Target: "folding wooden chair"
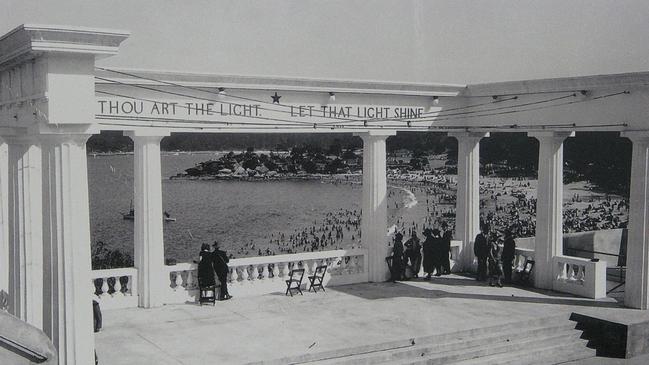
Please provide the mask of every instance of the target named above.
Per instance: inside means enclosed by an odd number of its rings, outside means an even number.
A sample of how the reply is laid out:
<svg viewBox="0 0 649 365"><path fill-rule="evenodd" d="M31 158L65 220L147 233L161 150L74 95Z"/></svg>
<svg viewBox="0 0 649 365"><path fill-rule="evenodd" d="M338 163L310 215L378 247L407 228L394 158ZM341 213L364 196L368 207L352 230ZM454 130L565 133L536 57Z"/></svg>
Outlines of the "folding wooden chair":
<svg viewBox="0 0 649 365"><path fill-rule="evenodd" d="M310 286L309 290L310 292L312 288L314 292L317 292L317 288L321 288L324 292L323 282L326 272L328 266L326 264L324 265L317 266L316 271L315 269L314 275L310 276L308 276L310 282Z"/></svg>
<svg viewBox="0 0 649 365"><path fill-rule="evenodd" d="M199 290L199 305L203 306L201 305L204 303L211 303L215 306L216 294L216 290L215 286L208 286L204 287L200 287Z"/></svg>
<svg viewBox="0 0 649 365"><path fill-rule="evenodd" d="M301 286L305 270L303 269L294 269L290 271L288 280L286 280L287 288L285 295L287 295L290 293L291 296L293 296L293 290L297 290L302 296L303 294L300 287Z"/></svg>
<svg viewBox="0 0 649 365"><path fill-rule="evenodd" d="M524 285L530 285L530 278L535 262L535 261L528 258L527 257L524 263L523 268L523 269L519 271L517 271L519 278L520 283Z"/></svg>

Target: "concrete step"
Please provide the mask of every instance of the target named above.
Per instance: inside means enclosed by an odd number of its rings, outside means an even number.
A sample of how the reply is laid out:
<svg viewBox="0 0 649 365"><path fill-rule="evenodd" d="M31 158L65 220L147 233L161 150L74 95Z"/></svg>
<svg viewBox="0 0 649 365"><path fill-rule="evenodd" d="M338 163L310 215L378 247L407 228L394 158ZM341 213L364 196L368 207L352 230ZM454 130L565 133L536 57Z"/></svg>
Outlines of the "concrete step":
<svg viewBox="0 0 649 365"><path fill-rule="evenodd" d="M586 347L587 340L580 340L582 341L571 342L545 347L525 348L510 352L491 355L452 363L454 365L518 365L522 364L529 365L548 365L576 361L593 358L596 354L596 350Z"/></svg>
<svg viewBox="0 0 649 365"><path fill-rule="evenodd" d="M576 331L571 331L575 333L564 333L540 339L528 338L521 340L505 340L499 343L494 343L486 345L444 352L421 356L418 358L413 358L384 362L397 365L442 365L456 363L462 361L474 359L478 359L489 356L504 354L525 349L531 350L538 347L547 348L552 348L562 346L585 346L582 340L579 339L579 333Z"/></svg>
<svg viewBox="0 0 649 365"><path fill-rule="evenodd" d="M559 323L550 323L546 325L538 325L534 327L515 328L480 336L462 335L448 341L432 341L417 342L411 346L377 351L321 361L317 364L360 365L365 364L369 365L391 360L407 358L415 358L431 354L464 349L492 344L496 344L509 341L528 339L526 338L538 339L561 334L575 334L574 330L575 324L565 320Z"/></svg>
<svg viewBox="0 0 649 365"><path fill-rule="evenodd" d="M414 346L429 344L457 343L459 341L467 341L481 337L491 337L495 334L502 333L514 333L520 338L527 329L543 327L553 327L558 330L563 329L574 328L575 324L569 321L569 313L554 316L537 318L514 322L510 322L497 325L480 327L457 331L448 333L436 334L365 345L347 348L343 348L315 353L305 354L275 359L266 360L249 363L249 365L277 365L310 363L322 361L344 361L352 356L358 356L385 351L391 351L410 348Z"/></svg>

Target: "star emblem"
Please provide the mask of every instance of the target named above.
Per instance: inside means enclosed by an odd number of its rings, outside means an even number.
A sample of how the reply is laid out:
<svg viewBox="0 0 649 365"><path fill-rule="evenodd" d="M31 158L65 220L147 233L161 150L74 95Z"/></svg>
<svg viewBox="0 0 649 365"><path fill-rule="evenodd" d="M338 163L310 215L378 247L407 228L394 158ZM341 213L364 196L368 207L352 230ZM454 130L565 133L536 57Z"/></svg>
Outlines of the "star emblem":
<svg viewBox="0 0 649 365"><path fill-rule="evenodd" d="M276 103L278 104L280 103L279 99L282 97L276 93L278 92L275 92L274 95L271 95L272 101L273 99L272 103Z"/></svg>

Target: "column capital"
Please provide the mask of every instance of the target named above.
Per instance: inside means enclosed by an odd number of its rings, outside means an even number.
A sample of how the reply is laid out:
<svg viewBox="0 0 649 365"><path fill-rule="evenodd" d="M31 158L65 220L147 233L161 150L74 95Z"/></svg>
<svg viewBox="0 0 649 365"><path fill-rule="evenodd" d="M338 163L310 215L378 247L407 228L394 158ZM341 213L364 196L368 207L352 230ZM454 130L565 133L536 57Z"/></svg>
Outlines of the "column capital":
<svg viewBox="0 0 649 365"><path fill-rule="evenodd" d="M536 131L527 133L528 137L535 138L540 141L543 139L559 139L562 141L567 138L575 136L575 131Z"/></svg>
<svg viewBox="0 0 649 365"><path fill-rule="evenodd" d="M385 139L391 136L392 136L396 135L396 131L388 130L370 130L372 131L362 132L356 132L352 135L357 136L363 138L383 138Z"/></svg>
<svg viewBox="0 0 649 365"><path fill-rule="evenodd" d="M139 129L127 131L124 131L123 134L128 137L135 141L136 140L153 140L157 139L160 140L166 136L170 136L170 132L168 129L154 128L148 128L144 129Z"/></svg>
<svg viewBox="0 0 649 365"><path fill-rule="evenodd" d="M621 132L620 137L626 138L630 140L633 144L639 143L637 144L644 143L649 143L649 131L630 131L626 132Z"/></svg>
<svg viewBox="0 0 649 365"><path fill-rule="evenodd" d="M448 135L449 137L453 137L460 141L460 139L477 139L486 138L490 137L490 133L486 132L474 132L462 131L460 132L449 132Z"/></svg>

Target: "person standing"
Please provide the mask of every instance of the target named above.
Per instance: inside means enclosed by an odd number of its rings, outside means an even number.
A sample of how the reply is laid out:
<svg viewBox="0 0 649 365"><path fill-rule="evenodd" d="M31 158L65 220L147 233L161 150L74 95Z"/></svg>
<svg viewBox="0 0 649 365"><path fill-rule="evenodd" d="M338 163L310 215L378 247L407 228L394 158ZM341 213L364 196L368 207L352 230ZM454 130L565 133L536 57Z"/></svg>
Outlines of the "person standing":
<svg viewBox="0 0 649 365"><path fill-rule="evenodd" d="M513 263L515 256L516 245L511 229L508 229L505 231L504 244L502 255L504 278L505 283L512 283L512 273Z"/></svg>
<svg viewBox="0 0 649 365"><path fill-rule="evenodd" d="M227 277L229 270L228 264L229 260L226 252L220 249L218 241L214 241L213 246L212 258L213 262L213 266L219 280L221 284L220 287L220 300L227 300L232 298L228 291L227 286Z"/></svg>
<svg viewBox="0 0 649 365"><path fill-rule="evenodd" d="M441 257L442 263L442 272L445 276L451 273L450 264L450 253L451 249L452 231L448 230L448 226L446 222L443 222L441 226L443 231L442 236L443 247L442 258Z"/></svg>
<svg viewBox="0 0 649 365"><path fill-rule="evenodd" d="M440 231L436 228L432 230L432 234L434 241L433 248L434 246L433 255L433 259L435 272L435 276L442 276L442 271L443 261L442 263L443 255L443 243Z"/></svg>
<svg viewBox="0 0 649 365"><path fill-rule="evenodd" d="M422 258L420 241L415 231L413 230L411 237L405 244L406 247L407 259L409 259L412 269L413 273L413 277L417 278L421 267L421 262Z"/></svg>
<svg viewBox="0 0 649 365"><path fill-rule="evenodd" d="M402 241L403 237L401 233L397 232L395 235L392 253L391 277L391 281L394 282L398 280L402 280L403 276L404 268L404 249Z"/></svg>
<svg viewBox="0 0 649 365"><path fill-rule="evenodd" d="M490 226L484 222L481 226L481 231L476 237L474 243L474 253L478 262L478 266L477 281L485 281L487 277L487 259L489 252L490 246L488 241Z"/></svg>
<svg viewBox="0 0 649 365"><path fill-rule="evenodd" d="M434 250L435 240L432 235L432 230L428 228L423 231L423 235L425 236L425 240L423 244L423 269L426 274L426 279L430 279L432 274L434 270Z"/></svg>
<svg viewBox="0 0 649 365"><path fill-rule="evenodd" d="M488 259L489 269L489 285L492 286L496 285L502 288L503 286L501 280L503 274L502 259L502 250L498 244L496 240L491 240L489 247Z"/></svg>

